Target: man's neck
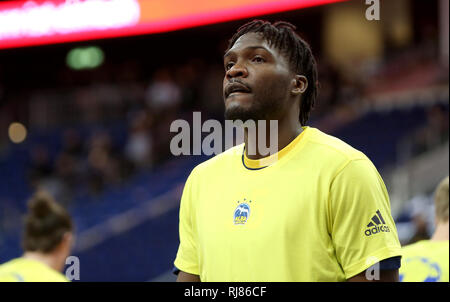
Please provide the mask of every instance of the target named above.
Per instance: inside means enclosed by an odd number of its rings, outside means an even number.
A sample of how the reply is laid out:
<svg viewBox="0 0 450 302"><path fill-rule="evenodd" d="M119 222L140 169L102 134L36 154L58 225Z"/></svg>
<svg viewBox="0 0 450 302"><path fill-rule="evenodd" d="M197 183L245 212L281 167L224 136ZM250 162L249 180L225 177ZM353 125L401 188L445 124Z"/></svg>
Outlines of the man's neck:
<svg viewBox="0 0 450 302"><path fill-rule="evenodd" d="M270 121L266 121L266 146L268 146L272 139L271 135L277 135L276 142L277 152L283 149L299 135L303 130L299 122L293 122L289 119L284 119L284 121L278 121L278 131L270 131ZM268 154L264 154L259 148L258 141L258 135L259 131L258 127L258 123L256 123L256 140L249 139L248 131L245 131L244 139L246 148L246 155L248 159L257 160L269 156ZM254 150L257 151L249 155L249 150Z"/></svg>
<svg viewBox="0 0 450 302"><path fill-rule="evenodd" d="M444 223L440 222L438 223L435 231L431 239L433 241L448 241L449 239L449 221L447 220L448 221Z"/></svg>
<svg viewBox="0 0 450 302"><path fill-rule="evenodd" d="M55 270L59 271L60 269L58 263L59 262L55 259L56 257L52 254L45 254L38 252L31 252L29 251L24 253L23 258L37 261L42 263L50 267Z"/></svg>

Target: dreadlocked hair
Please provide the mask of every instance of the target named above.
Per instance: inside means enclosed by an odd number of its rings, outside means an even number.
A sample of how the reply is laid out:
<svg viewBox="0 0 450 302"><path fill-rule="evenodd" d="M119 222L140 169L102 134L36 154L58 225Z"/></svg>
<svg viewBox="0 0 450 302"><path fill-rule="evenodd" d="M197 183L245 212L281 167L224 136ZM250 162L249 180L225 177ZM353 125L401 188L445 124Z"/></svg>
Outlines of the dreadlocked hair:
<svg viewBox="0 0 450 302"><path fill-rule="evenodd" d="M278 49L287 59L293 72L304 75L308 81L308 85L306 90L301 99L300 106L300 111L299 118L301 125L305 125L309 118L310 113L315 103L318 92L318 80L317 65L309 44L305 41L295 32L296 28L293 24L283 21L279 21L272 24L270 22L262 20L254 20L241 26L229 41L228 50L232 47L237 40L243 35L249 33L260 33L267 42L272 46Z"/></svg>

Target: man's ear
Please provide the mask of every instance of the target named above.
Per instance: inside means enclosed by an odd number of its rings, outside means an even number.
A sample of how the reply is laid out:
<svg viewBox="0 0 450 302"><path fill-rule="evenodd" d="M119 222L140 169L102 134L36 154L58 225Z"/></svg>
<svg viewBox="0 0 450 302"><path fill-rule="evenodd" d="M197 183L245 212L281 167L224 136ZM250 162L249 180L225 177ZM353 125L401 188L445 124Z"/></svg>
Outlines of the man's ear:
<svg viewBox="0 0 450 302"><path fill-rule="evenodd" d="M295 95L303 94L306 90L308 86L308 81L306 77L302 75L295 75L294 79L292 81L293 87L291 91L292 94Z"/></svg>
<svg viewBox="0 0 450 302"><path fill-rule="evenodd" d="M71 232L68 232L64 233L63 237L60 243L57 247L60 250L69 250L73 247L74 241L74 237L72 233Z"/></svg>

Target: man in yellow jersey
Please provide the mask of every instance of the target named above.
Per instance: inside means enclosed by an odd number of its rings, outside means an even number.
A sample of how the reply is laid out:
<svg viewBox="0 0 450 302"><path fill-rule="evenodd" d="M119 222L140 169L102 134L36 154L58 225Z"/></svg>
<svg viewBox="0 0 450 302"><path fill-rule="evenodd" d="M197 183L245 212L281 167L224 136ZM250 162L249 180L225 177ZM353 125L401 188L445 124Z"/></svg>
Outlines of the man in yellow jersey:
<svg viewBox="0 0 450 302"><path fill-rule="evenodd" d="M438 186L435 193L435 214L436 228L431 240L422 240L404 247L402 253L402 266L400 272L400 280L406 282L449 282L449 177L446 177Z"/></svg>
<svg viewBox="0 0 450 302"><path fill-rule="evenodd" d="M391 212L389 198L383 181L371 161L362 153L338 139L305 125L317 94L317 67L309 45L296 34L294 26L286 22L269 23L258 19L241 27L231 39L224 57L225 75L223 85L226 120L278 121L278 153L263 157L254 142L246 136L243 144L231 148L194 168L186 182L180 206L180 244L174 264L179 281L243 281L247 282L298 281L398 281L401 249ZM372 269L379 270L377 278L371 273ZM257 150L251 155L247 150Z"/></svg>
<svg viewBox="0 0 450 302"><path fill-rule="evenodd" d="M46 193L41 191L33 195L28 204L28 212L26 217L24 235L22 244L25 251L22 257L17 258L0 265L0 282L67 282L68 280L61 272L64 267L66 258L69 256L73 240L73 224L69 214Z"/></svg>

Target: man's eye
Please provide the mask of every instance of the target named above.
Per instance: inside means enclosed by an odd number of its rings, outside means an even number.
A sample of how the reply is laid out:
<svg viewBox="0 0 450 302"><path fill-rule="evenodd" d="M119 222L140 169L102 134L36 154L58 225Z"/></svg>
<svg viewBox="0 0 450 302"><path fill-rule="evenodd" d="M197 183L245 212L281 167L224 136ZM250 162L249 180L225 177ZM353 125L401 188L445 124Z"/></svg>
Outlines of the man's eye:
<svg viewBox="0 0 450 302"><path fill-rule="evenodd" d="M227 70L231 69L234 64L235 63L230 62L225 65L225 69Z"/></svg>
<svg viewBox="0 0 450 302"><path fill-rule="evenodd" d="M265 61L262 57L258 56L257 56L253 58L253 61L259 63L265 62Z"/></svg>

